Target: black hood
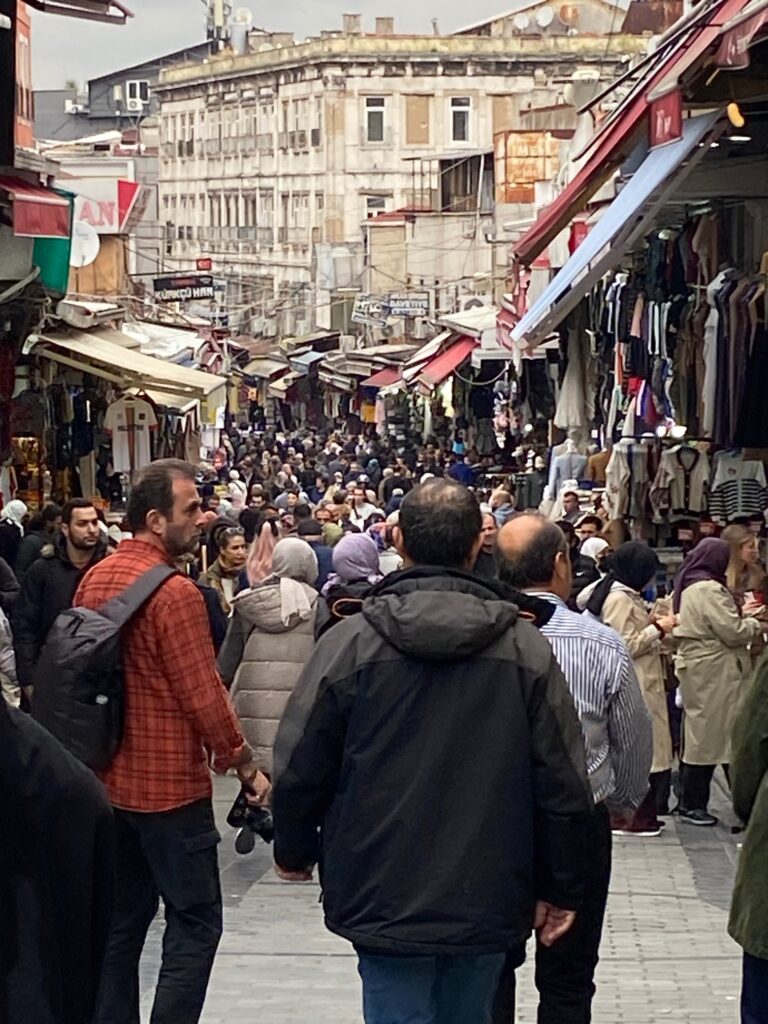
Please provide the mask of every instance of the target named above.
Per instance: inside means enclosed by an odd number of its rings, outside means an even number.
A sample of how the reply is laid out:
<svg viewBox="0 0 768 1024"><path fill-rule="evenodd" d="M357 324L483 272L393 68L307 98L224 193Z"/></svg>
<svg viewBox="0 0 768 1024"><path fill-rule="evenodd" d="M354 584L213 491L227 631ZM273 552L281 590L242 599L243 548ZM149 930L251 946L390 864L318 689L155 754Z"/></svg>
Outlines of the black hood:
<svg viewBox="0 0 768 1024"><path fill-rule="evenodd" d="M399 650L410 656L436 660L447 660L465 657L485 649L516 623L521 614L541 625L552 615L548 604L521 595L497 581L484 580L464 572L436 567L418 567L391 574L374 587L363 605L363 615L378 633Z"/></svg>

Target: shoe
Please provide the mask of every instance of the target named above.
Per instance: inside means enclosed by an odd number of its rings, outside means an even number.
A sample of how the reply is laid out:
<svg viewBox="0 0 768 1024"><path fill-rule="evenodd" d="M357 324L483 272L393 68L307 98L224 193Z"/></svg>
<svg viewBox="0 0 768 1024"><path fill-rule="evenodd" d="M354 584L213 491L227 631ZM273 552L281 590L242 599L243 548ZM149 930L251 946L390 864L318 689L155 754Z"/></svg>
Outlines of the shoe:
<svg viewBox="0 0 768 1024"><path fill-rule="evenodd" d="M662 831L661 822L655 825L647 827L640 827L612 828L612 834L616 836L639 837L651 838L660 836Z"/></svg>
<svg viewBox="0 0 768 1024"><path fill-rule="evenodd" d="M705 827L711 827L716 826L719 822L718 818L710 814L706 811L697 809L693 810L686 810L680 809L679 814L680 820L696 826Z"/></svg>
<svg viewBox="0 0 768 1024"><path fill-rule="evenodd" d="M236 834L234 845L235 850L238 854L245 855L249 854L254 850L256 837L251 828L246 826L239 829Z"/></svg>

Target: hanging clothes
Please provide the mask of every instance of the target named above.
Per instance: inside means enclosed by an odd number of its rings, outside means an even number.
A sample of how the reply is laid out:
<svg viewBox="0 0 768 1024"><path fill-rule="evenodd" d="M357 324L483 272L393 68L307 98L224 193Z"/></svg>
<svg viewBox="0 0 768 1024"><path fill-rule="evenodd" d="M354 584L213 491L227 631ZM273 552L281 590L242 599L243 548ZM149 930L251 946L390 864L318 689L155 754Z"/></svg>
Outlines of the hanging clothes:
<svg viewBox="0 0 768 1024"><path fill-rule="evenodd" d="M724 525L738 518L747 518L753 516L761 516L768 506L768 486L763 462L743 460L740 452L724 451L715 455L715 464L709 508L710 514L715 522Z"/></svg>
<svg viewBox="0 0 768 1024"><path fill-rule="evenodd" d="M659 467L650 490L649 496L656 523L667 519L696 518L707 510L710 473L710 463L706 454L693 447L681 445L663 452L660 461Z"/></svg>

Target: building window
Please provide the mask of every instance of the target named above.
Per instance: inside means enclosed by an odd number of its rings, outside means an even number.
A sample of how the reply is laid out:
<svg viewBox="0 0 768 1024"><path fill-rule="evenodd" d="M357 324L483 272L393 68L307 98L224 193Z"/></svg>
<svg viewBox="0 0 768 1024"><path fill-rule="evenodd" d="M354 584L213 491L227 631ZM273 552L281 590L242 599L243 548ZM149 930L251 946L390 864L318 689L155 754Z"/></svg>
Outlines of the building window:
<svg viewBox="0 0 768 1024"><path fill-rule="evenodd" d="M128 100L141 101L142 104L148 104L150 97L150 89L148 80L129 80L126 84L126 95Z"/></svg>
<svg viewBox="0 0 768 1024"><path fill-rule="evenodd" d="M366 100L366 138L369 143L383 143L385 135L385 109L386 103L384 97L368 97Z"/></svg>
<svg viewBox="0 0 768 1024"><path fill-rule="evenodd" d="M384 197L368 196L366 199L366 217L369 219L377 216L386 211L386 201Z"/></svg>
<svg viewBox="0 0 768 1024"><path fill-rule="evenodd" d="M471 100L469 97L452 97L451 102L452 128L452 140L455 142L466 142L470 141L470 122Z"/></svg>

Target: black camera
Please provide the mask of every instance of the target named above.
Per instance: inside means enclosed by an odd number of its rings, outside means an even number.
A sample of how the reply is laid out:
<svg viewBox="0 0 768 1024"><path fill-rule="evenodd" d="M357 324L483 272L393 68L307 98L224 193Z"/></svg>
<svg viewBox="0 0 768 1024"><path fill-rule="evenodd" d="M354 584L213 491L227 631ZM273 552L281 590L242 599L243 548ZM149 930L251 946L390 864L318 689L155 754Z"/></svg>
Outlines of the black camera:
<svg viewBox="0 0 768 1024"><path fill-rule="evenodd" d="M271 843L274 838L274 822L270 811L266 808L250 805L247 800L245 791L241 789L227 816L227 822L231 827L244 831L244 838L236 843L237 852L248 853L253 849L253 842L246 842L247 835L258 836L266 843Z"/></svg>

